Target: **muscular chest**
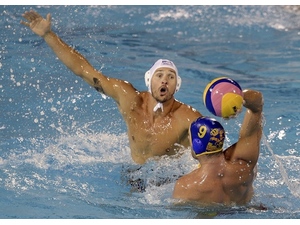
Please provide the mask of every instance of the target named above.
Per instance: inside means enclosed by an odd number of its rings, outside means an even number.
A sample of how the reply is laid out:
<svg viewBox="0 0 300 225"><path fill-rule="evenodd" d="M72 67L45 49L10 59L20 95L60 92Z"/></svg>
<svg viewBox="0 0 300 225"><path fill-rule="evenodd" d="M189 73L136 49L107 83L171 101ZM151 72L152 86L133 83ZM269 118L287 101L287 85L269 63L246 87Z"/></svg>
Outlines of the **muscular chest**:
<svg viewBox="0 0 300 225"><path fill-rule="evenodd" d="M167 116L163 118L160 117L158 118L145 117L142 121L141 119L139 124L136 124L142 128L140 129L142 129L149 133L149 134L164 133L174 129L174 119L168 116Z"/></svg>
<svg viewBox="0 0 300 225"><path fill-rule="evenodd" d="M182 132L180 126L178 122L175 117L166 116L164 117L159 117L155 118L151 116L145 114L137 113L132 113L128 121L127 125L130 133L134 134L135 138L140 140L154 142L160 142L160 144L166 143L167 146L172 142L177 142Z"/></svg>

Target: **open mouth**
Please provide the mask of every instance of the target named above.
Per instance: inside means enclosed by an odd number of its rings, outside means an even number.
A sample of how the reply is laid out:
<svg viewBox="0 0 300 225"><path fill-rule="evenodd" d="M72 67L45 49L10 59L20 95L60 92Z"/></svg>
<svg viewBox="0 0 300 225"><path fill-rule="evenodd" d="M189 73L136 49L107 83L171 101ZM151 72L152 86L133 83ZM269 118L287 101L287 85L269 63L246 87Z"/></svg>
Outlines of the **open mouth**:
<svg viewBox="0 0 300 225"><path fill-rule="evenodd" d="M165 95L167 92L167 88L166 87L162 87L160 90L160 94L163 95Z"/></svg>

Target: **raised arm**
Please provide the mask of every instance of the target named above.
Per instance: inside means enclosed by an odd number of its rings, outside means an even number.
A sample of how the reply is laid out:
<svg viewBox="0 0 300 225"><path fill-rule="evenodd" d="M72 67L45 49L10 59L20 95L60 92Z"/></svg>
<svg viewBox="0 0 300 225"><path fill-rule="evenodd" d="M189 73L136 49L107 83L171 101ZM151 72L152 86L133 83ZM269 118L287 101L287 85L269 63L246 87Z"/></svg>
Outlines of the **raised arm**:
<svg viewBox="0 0 300 225"><path fill-rule="evenodd" d="M99 74L95 70L83 56L69 46L56 35L51 29L51 16L49 13L45 19L40 15L36 12L31 10L30 12L25 12L22 16L30 22L21 21L21 23L27 26L36 34L42 37L45 41L58 57L72 72L81 77L89 84L93 87L93 77L97 76L99 79Z"/></svg>
<svg viewBox="0 0 300 225"><path fill-rule="evenodd" d="M28 27L36 34L43 38L59 59L75 74L79 76L83 79L90 85L95 88L99 91L115 99L119 103L123 101L126 102L126 98L129 98L124 93L135 95L135 90L132 85L127 82L113 78L109 78L105 76L100 72L93 68L89 62L78 52L74 49L69 46L54 33L51 29L51 15L48 13L46 19L36 12L31 10L30 12L25 12L22 16L29 22L21 21L21 25L22 24Z"/></svg>
<svg viewBox="0 0 300 225"><path fill-rule="evenodd" d="M231 160L235 160L238 159L246 161L250 164L255 165L258 159L260 147L260 142L262 134L262 130L263 126L262 122L263 116L263 97L261 93L257 91L253 90L244 90L243 93L244 102L243 104L245 108L247 108L242 125L240 130L239 137L238 141L229 152L231 155Z"/></svg>

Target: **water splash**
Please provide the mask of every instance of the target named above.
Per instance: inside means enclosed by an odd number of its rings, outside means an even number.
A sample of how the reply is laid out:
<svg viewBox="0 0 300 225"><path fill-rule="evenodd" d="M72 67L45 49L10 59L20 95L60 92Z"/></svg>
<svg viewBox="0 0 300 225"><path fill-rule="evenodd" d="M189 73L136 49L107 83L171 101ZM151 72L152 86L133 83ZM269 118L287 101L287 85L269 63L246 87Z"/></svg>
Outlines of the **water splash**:
<svg viewBox="0 0 300 225"><path fill-rule="evenodd" d="M299 198L300 196L300 191L299 193L300 188L300 184L298 179L298 183L295 179L293 184L291 181L292 181L289 177L287 172L280 159L282 159L284 158L276 155L275 155L270 145L267 140L266 136L263 134L262 139L264 144L277 164L279 168L279 170L284 182L287 186L290 191L294 196Z"/></svg>

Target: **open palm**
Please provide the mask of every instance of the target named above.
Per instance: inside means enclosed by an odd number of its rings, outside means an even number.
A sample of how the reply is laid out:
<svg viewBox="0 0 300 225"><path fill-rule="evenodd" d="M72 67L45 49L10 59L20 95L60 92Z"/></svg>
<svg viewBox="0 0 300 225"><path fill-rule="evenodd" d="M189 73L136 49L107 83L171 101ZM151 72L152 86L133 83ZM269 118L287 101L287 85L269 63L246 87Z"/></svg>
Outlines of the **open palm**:
<svg viewBox="0 0 300 225"><path fill-rule="evenodd" d="M36 12L32 10L28 12L25 12L22 16L29 22L21 21L21 24L30 27L31 30L38 35L42 37L51 30L51 15L49 14L48 13L46 19L44 19L41 15Z"/></svg>

